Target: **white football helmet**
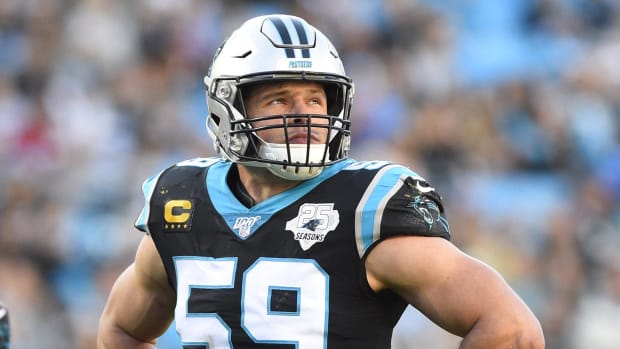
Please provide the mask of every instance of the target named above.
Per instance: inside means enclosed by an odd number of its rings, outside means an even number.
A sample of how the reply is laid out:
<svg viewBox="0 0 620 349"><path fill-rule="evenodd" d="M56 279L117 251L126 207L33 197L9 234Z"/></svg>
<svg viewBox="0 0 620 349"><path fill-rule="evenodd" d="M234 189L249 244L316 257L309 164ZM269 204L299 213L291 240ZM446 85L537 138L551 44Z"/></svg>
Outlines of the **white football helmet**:
<svg viewBox="0 0 620 349"><path fill-rule="evenodd" d="M216 52L211 66L205 79L208 114L206 124L217 151L231 161L249 166L265 167L279 177L291 180L305 180L318 175L324 168L346 158L348 154L350 143L350 110L354 92L352 80L346 76L343 65L336 50L327 37L303 19L295 16L277 14L257 17L247 21L229 36ZM251 84L279 80L302 80L324 84L328 102L328 115L299 115L295 114L277 115L249 119L243 106L243 87ZM289 127L305 127L310 134L312 127L329 128L329 136L325 144L291 144L278 144L266 142L257 135L256 120L279 119L283 121L278 127L287 132ZM308 120L305 124L292 126L287 120ZM328 123L312 123L313 119L328 119Z"/></svg>

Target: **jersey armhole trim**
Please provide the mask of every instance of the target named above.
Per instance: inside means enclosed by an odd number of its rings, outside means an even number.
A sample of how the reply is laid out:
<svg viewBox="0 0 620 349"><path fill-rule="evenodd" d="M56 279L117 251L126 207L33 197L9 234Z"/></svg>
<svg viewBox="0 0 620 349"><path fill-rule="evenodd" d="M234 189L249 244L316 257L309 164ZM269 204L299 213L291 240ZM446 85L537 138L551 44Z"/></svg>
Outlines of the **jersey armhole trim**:
<svg viewBox="0 0 620 349"><path fill-rule="evenodd" d="M355 234L358 253L361 258L369 247L380 238L380 232L383 213L389 199L404 185L404 178L411 176L410 170L398 165L388 165L379 170L364 193L355 211ZM400 171L391 171L398 168Z"/></svg>
<svg viewBox="0 0 620 349"><path fill-rule="evenodd" d="M151 177L144 182L142 186L142 189L144 197L144 205L140 214L136 220L134 225L137 229L146 233L150 236L150 232L148 226L148 222L150 215L150 202L153 194L155 190L157 184L160 177L165 171L164 169L157 174Z"/></svg>

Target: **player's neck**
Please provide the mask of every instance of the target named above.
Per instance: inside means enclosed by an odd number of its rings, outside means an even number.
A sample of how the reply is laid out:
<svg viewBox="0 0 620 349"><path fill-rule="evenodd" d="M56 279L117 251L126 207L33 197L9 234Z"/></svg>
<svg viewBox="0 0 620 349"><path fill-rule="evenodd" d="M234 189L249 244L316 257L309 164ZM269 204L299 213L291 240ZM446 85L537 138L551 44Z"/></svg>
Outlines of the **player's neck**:
<svg viewBox="0 0 620 349"><path fill-rule="evenodd" d="M238 170L239 180L256 204L298 185L300 181L285 180L274 175L265 168L236 165Z"/></svg>

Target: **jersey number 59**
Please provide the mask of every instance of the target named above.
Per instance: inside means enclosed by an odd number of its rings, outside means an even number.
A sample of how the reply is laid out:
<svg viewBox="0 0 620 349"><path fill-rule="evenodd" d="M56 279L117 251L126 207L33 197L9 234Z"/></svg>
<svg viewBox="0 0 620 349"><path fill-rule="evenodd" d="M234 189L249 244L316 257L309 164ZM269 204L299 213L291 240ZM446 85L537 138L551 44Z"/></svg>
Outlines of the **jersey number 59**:
<svg viewBox="0 0 620 349"><path fill-rule="evenodd" d="M244 271L241 286L241 327L255 343L295 344L298 349L326 348L328 319L328 292L329 282L327 274L314 260L268 258L262 257ZM217 313L188 313L188 305L192 289L220 289L233 288L237 269L237 258L177 257L174 261L177 277L177 302L175 310L176 327L184 346L203 346L209 349L232 349L231 328ZM289 292L296 296L296 305L292 309L276 310L271 304L273 292Z"/></svg>

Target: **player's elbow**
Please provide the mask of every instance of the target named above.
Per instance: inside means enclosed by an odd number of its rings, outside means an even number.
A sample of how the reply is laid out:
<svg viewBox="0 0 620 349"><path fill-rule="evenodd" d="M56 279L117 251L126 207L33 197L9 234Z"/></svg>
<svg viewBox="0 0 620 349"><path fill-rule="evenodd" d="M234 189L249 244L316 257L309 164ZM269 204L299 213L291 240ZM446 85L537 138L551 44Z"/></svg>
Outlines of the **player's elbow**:
<svg viewBox="0 0 620 349"><path fill-rule="evenodd" d="M536 319L529 320L531 321L516 323L508 335L512 339L509 341L513 344L509 348L522 349L545 349L545 340L541 325Z"/></svg>
<svg viewBox="0 0 620 349"><path fill-rule="evenodd" d="M539 332L531 331L527 331L523 330L525 331L513 334L511 342L514 343L509 348L522 349L541 349L545 348L545 343L544 336Z"/></svg>
<svg viewBox="0 0 620 349"><path fill-rule="evenodd" d="M459 347L461 349L501 348L522 349L545 349L545 341L542 329L537 319L528 317L508 319L507 317L495 318L491 319L480 320L476 324L467 334Z"/></svg>

